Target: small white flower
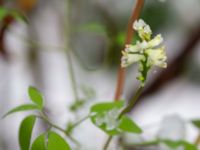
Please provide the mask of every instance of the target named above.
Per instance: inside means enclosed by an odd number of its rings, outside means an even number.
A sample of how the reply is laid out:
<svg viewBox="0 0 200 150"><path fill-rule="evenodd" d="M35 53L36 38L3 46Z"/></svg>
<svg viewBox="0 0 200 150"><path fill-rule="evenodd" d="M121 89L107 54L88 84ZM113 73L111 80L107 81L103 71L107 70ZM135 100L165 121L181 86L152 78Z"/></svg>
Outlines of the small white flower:
<svg viewBox="0 0 200 150"><path fill-rule="evenodd" d="M130 54L122 52L124 53L121 61L121 65L122 67L126 67L133 63L146 59L145 58L143 55L139 54L131 54L130 52Z"/></svg>
<svg viewBox="0 0 200 150"><path fill-rule="evenodd" d="M147 63L149 67L150 66L154 65L162 68L166 68L167 67L167 63L165 62L167 58L165 52L164 47L160 47L162 48L154 49L148 49L144 52L148 55L148 59Z"/></svg>
<svg viewBox="0 0 200 150"><path fill-rule="evenodd" d="M145 23L144 20L140 19L138 21L136 20L133 25L133 27L138 33L140 38L144 40L149 40L151 37L152 32L150 26Z"/></svg>
<svg viewBox="0 0 200 150"><path fill-rule="evenodd" d="M148 45L147 48L152 48L160 45L163 41L163 36L162 38L161 34L159 34L151 40L149 41L147 45Z"/></svg>
<svg viewBox="0 0 200 150"><path fill-rule="evenodd" d="M139 19L139 21L136 20L133 25L133 27L135 30L139 30L143 29L146 24L142 19Z"/></svg>
<svg viewBox="0 0 200 150"><path fill-rule="evenodd" d="M160 48L154 48L157 47L163 42L163 39L161 35L160 34L158 35L148 42L144 41L141 42L137 41L136 45L126 45L125 51L122 52L123 56L122 57L121 63L122 67L126 67L133 63L143 61L145 60L145 56L143 55L147 54L149 57L147 62L150 67L154 65L162 68L166 68L167 66L166 59L167 61L167 59L164 46L163 46ZM142 71L142 69L141 64L139 70Z"/></svg>
<svg viewBox="0 0 200 150"><path fill-rule="evenodd" d="M146 25L144 28L144 32L147 34L152 34L152 32L149 25Z"/></svg>
<svg viewBox="0 0 200 150"><path fill-rule="evenodd" d="M148 44L146 41L142 41L142 42L137 41L136 45L140 48L140 52L144 53L142 52L147 48Z"/></svg>

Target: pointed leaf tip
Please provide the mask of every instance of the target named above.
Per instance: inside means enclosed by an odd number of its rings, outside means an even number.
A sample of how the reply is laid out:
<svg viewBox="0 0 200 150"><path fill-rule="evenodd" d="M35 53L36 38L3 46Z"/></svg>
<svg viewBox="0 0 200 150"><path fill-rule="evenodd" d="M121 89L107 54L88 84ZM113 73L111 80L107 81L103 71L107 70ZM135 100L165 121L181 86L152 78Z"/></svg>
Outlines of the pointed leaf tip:
<svg viewBox="0 0 200 150"><path fill-rule="evenodd" d="M32 110L40 109L41 108L34 104L24 104L19 106L18 106L12 109L5 114L2 118L4 118L11 114L18 112Z"/></svg>
<svg viewBox="0 0 200 150"><path fill-rule="evenodd" d="M30 86L28 89L28 92L30 99L42 109L43 107L43 97L39 90L38 90L34 87Z"/></svg>

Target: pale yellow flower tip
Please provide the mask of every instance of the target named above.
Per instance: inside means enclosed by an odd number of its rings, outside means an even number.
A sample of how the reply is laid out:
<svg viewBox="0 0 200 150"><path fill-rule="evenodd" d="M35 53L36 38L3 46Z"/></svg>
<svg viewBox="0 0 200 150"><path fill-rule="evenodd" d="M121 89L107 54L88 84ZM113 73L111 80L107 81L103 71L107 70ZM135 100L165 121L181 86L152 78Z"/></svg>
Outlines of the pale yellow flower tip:
<svg viewBox="0 0 200 150"><path fill-rule="evenodd" d="M133 24L133 29L137 31L141 39L146 40L150 40L152 34L152 30L151 30L150 26L145 23L144 20L140 19L138 20L136 20Z"/></svg>
<svg viewBox="0 0 200 150"><path fill-rule="evenodd" d="M165 48L163 45L163 47L155 49L147 49L145 53L148 55L148 60L147 64L148 66L152 66L154 65L162 68L166 68L167 66L167 62L166 64L167 57L165 52Z"/></svg>

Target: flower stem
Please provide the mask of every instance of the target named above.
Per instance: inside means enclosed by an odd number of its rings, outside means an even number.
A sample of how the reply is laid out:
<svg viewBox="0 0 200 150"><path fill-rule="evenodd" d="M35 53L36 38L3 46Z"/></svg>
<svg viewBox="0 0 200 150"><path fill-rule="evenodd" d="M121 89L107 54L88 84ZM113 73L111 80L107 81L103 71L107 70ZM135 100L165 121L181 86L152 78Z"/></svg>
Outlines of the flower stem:
<svg viewBox="0 0 200 150"><path fill-rule="evenodd" d="M79 99L77 85L74 71L73 64L70 52L69 50L67 54L67 59L68 63L69 71L70 76L72 85L74 96L75 101L78 101Z"/></svg>
<svg viewBox="0 0 200 150"><path fill-rule="evenodd" d="M133 98L127 106L127 107L124 108L121 112L118 117L118 119L121 119L122 116L131 111L135 104L142 92L144 88L143 86L140 86L136 92ZM104 149L102 150L107 150L108 147L110 142L111 142L112 138L112 136L109 136L109 137L106 142L104 146Z"/></svg>
<svg viewBox="0 0 200 150"><path fill-rule="evenodd" d="M81 119L75 123L71 126L71 130L72 130L86 120L90 117L88 114L87 116Z"/></svg>
<svg viewBox="0 0 200 150"><path fill-rule="evenodd" d="M103 148L103 150L107 150L110 143L113 137L111 136L109 136Z"/></svg>
<svg viewBox="0 0 200 150"><path fill-rule="evenodd" d="M143 86L140 86L134 95L134 96L130 102L127 106L127 107L124 108L120 114L118 118L119 119L125 114L131 111L135 104L142 92L144 88Z"/></svg>
<svg viewBox="0 0 200 150"><path fill-rule="evenodd" d="M65 0L66 2L67 7L66 8L66 18L67 18L64 23L65 27L65 35L64 33L65 37L65 40L66 46L65 46L67 54L67 58L69 70L69 72L71 80L72 87L75 101L78 101L79 100L78 91L76 79L74 70L73 63L70 52L71 47L70 46L70 42L69 38L71 33L70 32L70 21L71 23L70 14L71 10L70 8L71 0Z"/></svg>
<svg viewBox="0 0 200 150"><path fill-rule="evenodd" d="M132 14L129 20L127 29L127 33L125 41L125 45L128 44L130 44L134 35L134 31L132 27L133 24L135 20L137 20L139 16L143 6L145 0L137 0L137 2L133 9ZM117 82L115 96L114 95L114 100L116 101L120 100L121 95L124 87L125 75L125 69L120 66L118 72ZM132 106L127 106L121 113L119 116L120 119L123 115L124 114L128 112L126 111L130 111L135 103L136 102L131 102L130 105ZM104 146L104 149L102 150L107 150L108 146L112 139L112 136L110 136L107 140ZM138 92L135 94L139 96L135 96L134 101L138 100L136 98L139 97L140 93L138 94L137 94ZM142 89L141 90L142 92Z"/></svg>
<svg viewBox="0 0 200 150"><path fill-rule="evenodd" d="M200 143L200 133L199 133L195 141L195 145L199 145Z"/></svg>
<svg viewBox="0 0 200 150"><path fill-rule="evenodd" d="M132 27L134 21L138 19L139 16L141 11L144 4L144 0L137 0L136 6L134 7L133 12L130 19L129 20L128 25L126 38L125 42L125 46L127 44L130 44L134 35L134 31ZM116 88L115 97L114 96L115 101L118 101L120 99L122 91L124 86L125 76L125 69L120 66L119 68L117 80L117 84Z"/></svg>

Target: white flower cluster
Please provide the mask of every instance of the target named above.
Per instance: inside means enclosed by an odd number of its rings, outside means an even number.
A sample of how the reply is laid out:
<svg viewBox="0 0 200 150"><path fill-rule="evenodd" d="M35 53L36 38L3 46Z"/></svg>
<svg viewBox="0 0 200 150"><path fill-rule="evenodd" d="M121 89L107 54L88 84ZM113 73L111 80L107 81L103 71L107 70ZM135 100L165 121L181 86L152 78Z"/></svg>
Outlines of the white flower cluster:
<svg viewBox="0 0 200 150"><path fill-rule="evenodd" d="M141 41L136 41L138 42L134 45L126 45L125 50L122 52L123 56L121 61L121 65L122 67L126 67L136 62L139 62L139 72L142 74L137 78L140 80L144 82L146 78L146 75L149 69L153 66L157 66L162 68L166 68L167 66L167 62L166 64L167 57L165 52L165 48L164 46L160 46L163 41L161 34L159 34L153 38L151 37L152 33L152 32L149 26L141 19L139 21L135 21L133 25L134 30L136 30L137 31L139 36L141 39Z"/></svg>
<svg viewBox="0 0 200 150"><path fill-rule="evenodd" d="M99 126L105 125L106 126L106 130L110 131L117 128L119 124L118 115L119 117L119 109L115 108L114 108L109 111L103 113L103 114L96 117L95 122L96 125Z"/></svg>

